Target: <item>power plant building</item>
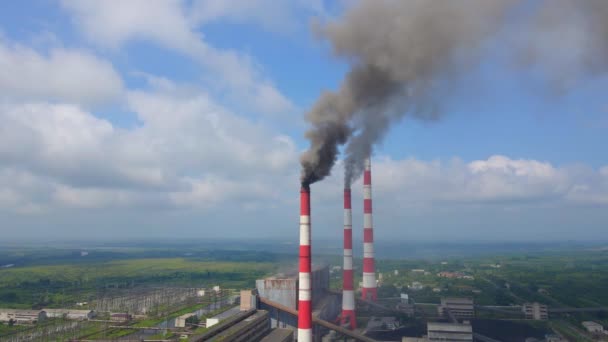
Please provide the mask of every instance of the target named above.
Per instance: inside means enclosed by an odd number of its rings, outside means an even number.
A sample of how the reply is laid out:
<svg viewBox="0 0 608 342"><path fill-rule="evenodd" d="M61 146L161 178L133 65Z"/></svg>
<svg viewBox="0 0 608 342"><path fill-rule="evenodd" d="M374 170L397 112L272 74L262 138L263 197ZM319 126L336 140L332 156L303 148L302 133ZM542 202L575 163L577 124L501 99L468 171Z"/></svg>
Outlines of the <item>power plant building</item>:
<svg viewBox="0 0 608 342"><path fill-rule="evenodd" d="M62 318L74 320L86 320L91 319L95 317L95 312L91 310L84 310L62 309L48 309L44 309L48 318Z"/></svg>
<svg viewBox="0 0 608 342"><path fill-rule="evenodd" d="M266 278L256 280L256 288L260 297L265 298L294 310L298 310L298 286L299 284L297 272L289 274L280 274ZM311 273L312 297L312 303L315 307L319 302L328 292L330 279L328 266L314 266Z"/></svg>
<svg viewBox="0 0 608 342"><path fill-rule="evenodd" d="M457 319L464 319L473 318L475 315L474 302L472 298L447 297L445 298L441 298L441 303L438 309L439 315L450 318L450 316Z"/></svg>
<svg viewBox="0 0 608 342"><path fill-rule="evenodd" d="M524 314L526 319L537 320L548 320L548 309L547 305L541 304L537 302L533 303L526 303L522 306L522 310Z"/></svg>
<svg viewBox="0 0 608 342"><path fill-rule="evenodd" d="M467 324L448 323L428 322L427 325L427 331L428 341L447 342L473 342L473 337L472 326Z"/></svg>
<svg viewBox="0 0 608 342"><path fill-rule="evenodd" d="M42 310L27 310L5 309L0 309L0 322L7 322L12 321L21 324L39 322L44 320L48 317L46 311Z"/></svg>
<svg viewBox="0 0 608 342"><path fill-rule="evenodd" d="M299 311L298 305L298 274L294 272L290 274L281 274L256 281L257 295L259 295L259 309L268 311L270 316L271 328L291 329L295 330L298 326L297 318L288 312L291 311ZM338 295L329 292L329 285L330 279L328 266L313 265L311 275L311 284L312 289L311 298L312 300L311 317L314 309L314 317L333 322L337 318L340 313L341 307L340 299ZM324 333L323 329L320 330L316 328L311 333L311 337L319 337ZM275 303L272 305L266 304L266 300ZM277 309L274 304L284 307L281 309Z"/></svg>

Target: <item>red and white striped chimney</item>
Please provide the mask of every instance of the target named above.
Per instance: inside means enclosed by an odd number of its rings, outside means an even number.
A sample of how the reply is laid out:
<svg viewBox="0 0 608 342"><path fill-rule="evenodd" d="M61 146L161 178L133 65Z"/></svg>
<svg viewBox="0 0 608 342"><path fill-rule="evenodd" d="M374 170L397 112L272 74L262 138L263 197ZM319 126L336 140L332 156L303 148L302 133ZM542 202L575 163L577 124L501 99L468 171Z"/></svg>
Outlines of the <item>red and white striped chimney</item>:
<svg viewBox="0 0 608 342"><path fill-rule="evenodd" d="M353 284L353 264L352 260L353 256L352 249L352 221L351 198L351 188L344 188L344 248L343 281L343 290L342 305L341 324L349 323L352 330L356 328L355 306L355 302Z"/></svg>
<svg viewBox="0 0 608 342"><path fill-rule="evenodd" d="M311 229L310 206L310 190L309 186L302 186L300 194L300 203L301 207L300 216L300 240L299 263L299 280L298 303L298 342L312 342L312 304L311 281Z"/></svg>
<svg viewBox="0 0 608 342"><path fill-rule="evenodd" d="M373 245L373 228L372 211L371 168L371 161L368 157L365 162L363 186L364 204L364 241L363 252L364 256L363 263L363 278L362 299L376 301L377 297L375 270L374 250Z"/></svg>

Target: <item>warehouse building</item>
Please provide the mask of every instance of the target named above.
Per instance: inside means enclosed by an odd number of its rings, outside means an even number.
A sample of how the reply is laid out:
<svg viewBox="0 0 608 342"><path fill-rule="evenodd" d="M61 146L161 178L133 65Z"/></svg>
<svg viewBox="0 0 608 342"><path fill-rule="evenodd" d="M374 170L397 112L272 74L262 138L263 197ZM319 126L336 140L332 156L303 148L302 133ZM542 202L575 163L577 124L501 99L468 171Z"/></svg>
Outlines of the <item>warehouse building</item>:
<svg viewBox="0 0 608 342"><path fill-rule="evenodd" d="M280 274L266 278L256 280L256 289L261 297L266 298L283 305L291 309L297 309L298 272L293 272ZM318 266L314 265L312 272L312 296L313 306L316 306L327 293L329 289L329 266Z"/></svg>
<svg viewBox="0 0 608 342"><path fill-rule="evenodd" d="M526 319L539 320L548 320L548 309L547 305L541 304L537 302L533 303L526 303L522 306L522 310L524 314Z"/></svg>
<svg viewBox="0 0 608 342"><path fill-rule="evenodd" d="M43 309L46 313L47 318L63 318L73 320L86 320L91 319L95 317L95 312L91 310L85 310L63 309Z"/></svg>
<svg viewBox="0 0 608 342"><path fill-rule="evenodd" d="M429 341L454 342L473 342L473 334L471 325L466 324L448 323L429 322L427 325L427 335Z"/></svg>
<svg viewBox="0 0 608 342"><path fill-rule="evenodd" d="M12 321L19 324L32 323L43 321L47 318L47 313L43 310L27 310L5 309L0 309L0 322L8 322Z"/></svg>
<svg viewBox="0 0 608 342"><path fill-rule="evenodd" d="M475 317L474 302L472 298L466 298L448 297L446 298L441 298L441 303L438 309L439 315L449 318L450 314L457 319L466 319Z"/></svg>
<svg viewBox="0 0 608 342"><path fill-rule="evenodd" d="M602 325L598 323L591 321L583 321L582 324L588 332L596 334L603 333L604 331L604 329Z"/></svg>

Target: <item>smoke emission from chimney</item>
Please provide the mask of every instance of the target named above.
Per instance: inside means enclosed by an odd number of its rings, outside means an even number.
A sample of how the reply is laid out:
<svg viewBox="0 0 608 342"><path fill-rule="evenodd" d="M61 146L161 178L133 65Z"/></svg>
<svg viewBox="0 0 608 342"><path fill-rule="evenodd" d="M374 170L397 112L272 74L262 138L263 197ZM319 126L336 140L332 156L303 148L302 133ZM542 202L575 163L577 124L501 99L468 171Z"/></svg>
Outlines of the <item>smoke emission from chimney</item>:
<svg viewBox="0 0 608 342"><path fill-rule="evenodd" d="M351 67L337 91L325 91L305 116L311 127L305 134L311 146L301 157L303 185L313 183L329 175L342 145L345 145L345 187L362 174L365 158L372 154L374 145L382 140L391 125L406 115L423 120L433 120L442 116L442 93L455 86L459 76L470 71L480 63L485 45L489 38L504 38L505 31L514 33L524 27L528 32L515 39L506 40L512 59L526 60L518 66L542 65L549 77L575 79L585 72L606 71L608 56L608 0L547 0L543 1L513 0L465 0L443 1L413 0L361 0L346 12L342 18L315 26L316 33L329 42L335 56L349 61ZM554 35L554 31L570 32L565 41ZM569 75L561 75L564 60L569 63ZM549 52L556 49L570 58L556 57ZM523 8L528 15L518 15Z"/></svg>

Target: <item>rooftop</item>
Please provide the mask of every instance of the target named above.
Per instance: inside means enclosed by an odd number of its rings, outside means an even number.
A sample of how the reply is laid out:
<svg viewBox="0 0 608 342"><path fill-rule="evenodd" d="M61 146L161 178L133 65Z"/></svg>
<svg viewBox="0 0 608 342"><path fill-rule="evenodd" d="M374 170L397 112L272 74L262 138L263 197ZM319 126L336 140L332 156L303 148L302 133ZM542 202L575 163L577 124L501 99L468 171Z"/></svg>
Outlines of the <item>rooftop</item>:
<svg viewBox="0 0 608 342"><path fill-rule="evenodd" d="M289 336L293 336L293 330L289 329L276 328L271 331L271 333L264 337L260 342L281 342L286 340Z"/></svg>
<svg viewBox="0 0 608 342"><path fill-rule="evenodd" d="M429 322L428 321L427 326L428 331L441 331L462 332L472 332L472 326L467 324L449 323Z"/></svg>

